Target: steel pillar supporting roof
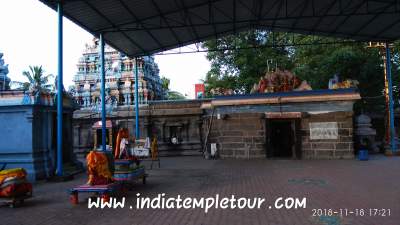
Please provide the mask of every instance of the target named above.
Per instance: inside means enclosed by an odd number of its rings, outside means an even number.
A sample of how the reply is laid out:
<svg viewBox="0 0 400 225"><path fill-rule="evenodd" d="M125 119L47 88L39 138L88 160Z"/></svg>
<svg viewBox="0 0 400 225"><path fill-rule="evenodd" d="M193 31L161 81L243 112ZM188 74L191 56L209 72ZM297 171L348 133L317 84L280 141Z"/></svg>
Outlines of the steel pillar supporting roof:
<svg viewBox="0 0 400 225"><path fill-rule="evenodd" d="M147 55L175 48L209 39L250 29L266 29L278 31L326 36L364 41L391 41L400 38L400 0L62 0L64 7L64 15L97 37L102 32L105 40L110 45L131 57ZM55 10L59 0L39 0Z"/></svg>

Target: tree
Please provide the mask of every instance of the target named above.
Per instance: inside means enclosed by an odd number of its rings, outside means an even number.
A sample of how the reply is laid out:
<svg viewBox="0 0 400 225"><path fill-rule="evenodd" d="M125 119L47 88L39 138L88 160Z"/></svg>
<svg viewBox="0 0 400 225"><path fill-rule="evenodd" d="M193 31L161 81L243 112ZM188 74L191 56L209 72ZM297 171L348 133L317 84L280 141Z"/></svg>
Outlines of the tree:
<svg viewBox="0 0 400 225"><path fill-rule="evenodd" d="M322 45L308 46L297 46L293 58L295 61L295 66L294 73L303 79L307 79L314 89L324 89L328 87L328 81L334 74L338 74L341 79L354 79L359 81L358 87L360 94L363 98L363 102L357 102L355 110L360 111L361 107L366 111L381 111L385 108L383 94L384 84L383 61L382 57L378 49L371 48L367 48L367 43L353 43L349 44ZM394 48L393 55L392 77L395 93L397 89L396 86L400 80L398 76L399 71L398 49ZM394 94L396 100L399 94Z"/></svg>
<svg viewBox="0 0 400 225"><path fill-rule="evenodd" d="M265 31L258 30L254 31L248 31L225 37L204 42L203 47L209 49L223 49L223 51L211 51L207 53L207 58L211 63L211 68L205 77L206 93L208 93L212 88L219 87L231 89L237 93L248 93L251 89L254 83L258 82L261 75L264 74L268 66L273 67L276 65L282 68L293 69L293 64L290 58L290 49L285 47L264 48L261 46L267 46L272 44L273 40L270 38L271 32ZM282 38L287 38L280 34L276 34Z"/></svg>
<svg viewBox="0 0 400 225"><path fill-rule="evenodd" d="M167 100L182 100L187 98L182 94L176 91L171 91L169 85L170 87L170 79L165 77L163 77L161 78L162 88L164 92L165 90L165 93Z"/></svg>
<svg viewBox="0 0 400 225"><path fill-rule="evenodd" d="M161 79L162 88L166 91L167 91L169 90L170 80L169 78L163 77Z"/></svg>
<svg viewBox="0 0 400 225"><path fill-rule="evenodd" d="M329 79L338 74L341 80L348 79L354 79L360 81L359 89L362 97L382 96L384 83L383 68L383 62L378 50L367 48L367 43L345 43L340 39L325 37L319 37L304 35L296 35L285 33L277 33L260 30L241 32L240 34L207 41L202 46L210 50L217 49L224 49L220 51L209 51L206 56L211 63L211 67L205 78L206 94L213 88L219 87L232 89L239 93L249 93L252 85L258 82L259 77L272 65L268 62L273 61L272 66L277 65L278 68L291 70L300 78L307 81L315 89L327 89ZM400 42L394 42L392 77L395 91L400 88L395 85L399 83L400 62ZM314 42L323 43L336 43L334 44L309 44Z"/></svg>
<svg viewBox="0 0 400 225"><path fill-rule="evenodd" d="M308 47L297 47L294 56L295 66L294 73L303 79L308 80L314 89L323 89L327 88L329 79L333 77L333 75L338 74L341 79L355 79L360 81L359 88L363 96L374 95L379 95L383 87L383 73L381 65L382 61L381 57L376 49L367 49L365 43L355 43L351 45L324 45Z"/></svg>
<svg viewBox="0 0 400 225"><path fill-rule="evenodd" d="M43 92L48 92L52 89L52 84L49 84L49 79L53 78L54 76L50 74L46 75L44 75L45 72L42 66L29 66L29 70L27 71L23 71L22 75L28 79L28 81L26 82L21 82L15 81L15 82L19 87L21 89L25 91L30 91L34 93Z"/></svg>
<svg viewBox="0 0 400 225"><path fill-rule="evenodd" d="M187 98L182 94L176 91L169 91L168 94L168 100L183 100Z"/></svg>

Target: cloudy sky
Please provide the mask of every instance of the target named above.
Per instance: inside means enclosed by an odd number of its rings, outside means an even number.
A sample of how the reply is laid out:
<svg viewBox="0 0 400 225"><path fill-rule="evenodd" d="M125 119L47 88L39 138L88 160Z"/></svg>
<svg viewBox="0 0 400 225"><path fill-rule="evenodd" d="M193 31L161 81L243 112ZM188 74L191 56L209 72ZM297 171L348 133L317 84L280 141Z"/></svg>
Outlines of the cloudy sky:
<svg viewBox="0 0 400 225"><path fill-rule="evenodd" d="M9 64L9 77L13 80L23 80L22 71L26 70L31 65L42 65L47 73L56 75L57 69L57 17L56 12L52 10L37 0L0 0L0 52L4 53L5 64ZM160 75L171 79L171 89L181 92L191 98L194 98L194 84L204 77L210 66L209 62L205 59L205 53L197 53L193 54L173 55L162 55L156 56L156 61L160 68ZM91 42L93 36L67 19L64 19L64 84L66 88L73 83L72 79L77 70L76 64L84 48L85 44Z"/></svg>

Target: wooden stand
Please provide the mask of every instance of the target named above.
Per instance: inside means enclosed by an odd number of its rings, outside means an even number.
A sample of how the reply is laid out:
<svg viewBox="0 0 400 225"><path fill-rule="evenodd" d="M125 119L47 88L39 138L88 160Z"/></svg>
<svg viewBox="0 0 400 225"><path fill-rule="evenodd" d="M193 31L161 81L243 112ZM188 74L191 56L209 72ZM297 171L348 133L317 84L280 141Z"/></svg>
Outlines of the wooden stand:
<svg viewBox="0 0 400 225"><path fill-rule="evenodd" d="M71 204L75 205L79 203L79 199L78 194L81 193L94 193L100 196L104 202L108 202L110 199L110 195L118 190L121 187L117 184L113 183L105 185L86 185L88 184L83 185L70 189L70 200Z"/></svg>
<svg viewBox="0 0 400 225"><path fill-rule="evenodd" d="M135 168L135 162L131 160L115 160L115 165L116 169L114 172L113 178L116 182L120 183L123 187L123 189L132 189L133 185L136 181L141 179L143 184L146 184L146 180L147 174L146 175L144 166L140 166Z"/></svg>

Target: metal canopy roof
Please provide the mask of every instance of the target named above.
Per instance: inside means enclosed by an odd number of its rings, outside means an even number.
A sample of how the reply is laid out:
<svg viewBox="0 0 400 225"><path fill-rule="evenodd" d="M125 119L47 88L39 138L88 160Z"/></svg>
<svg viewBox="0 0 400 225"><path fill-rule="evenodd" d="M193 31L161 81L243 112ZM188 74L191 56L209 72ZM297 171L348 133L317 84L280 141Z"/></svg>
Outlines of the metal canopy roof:
<svg viewBox="0 0 400 225"><path fill-rule="evenodd" d="M64 15L97 37L102 32L105 40L110 45L132 57L147 55L225 35L253 28L266 29L296 33L320 35L366 41L390 41L400 38L400 0L395 0L64 0ZM56 9L58 0L39 0L52 8Z"/></svg>

